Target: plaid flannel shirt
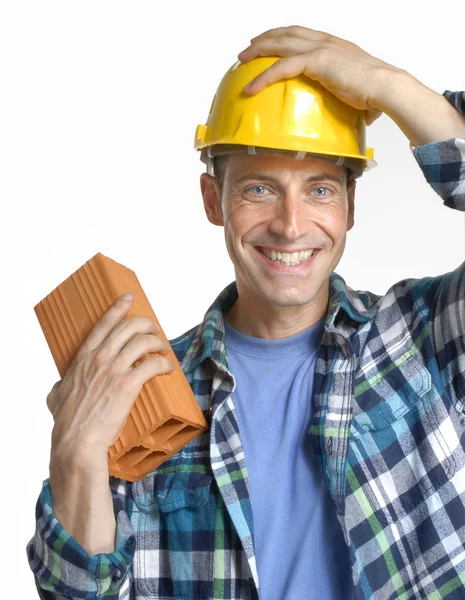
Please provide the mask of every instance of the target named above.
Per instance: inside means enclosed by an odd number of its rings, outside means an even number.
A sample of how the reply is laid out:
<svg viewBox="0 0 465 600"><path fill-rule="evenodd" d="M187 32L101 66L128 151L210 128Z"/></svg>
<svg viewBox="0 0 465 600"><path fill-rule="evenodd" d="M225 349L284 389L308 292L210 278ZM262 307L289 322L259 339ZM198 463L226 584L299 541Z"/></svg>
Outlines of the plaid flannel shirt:
<svg viewBox="0 0 465 600"><path fill-rule="evenodd" d="M309 432L347 542L357 600L465 599L465 261L454 270L441 276L401 280L382 295L351 289L337 273L330 274L330 301L315 367L314 392L314 415ZM40 596L44 600L104 598L108 600L177 599L258 599L259 595L248 475L234 404L234 377L229 371L225 347L223 312L237 299L235 281L222 292L205 315L204 322L170 342L201 407L211 424L209 429L136 484L109 477L117 523L116 551L90 557L54 517L48 479L44 483L36 508L37 529L26 550ZM429 183L449 208L465 212L465 140L457 138L410 148ZM445 91L443 95L465 116L465 92Z"/></svg>

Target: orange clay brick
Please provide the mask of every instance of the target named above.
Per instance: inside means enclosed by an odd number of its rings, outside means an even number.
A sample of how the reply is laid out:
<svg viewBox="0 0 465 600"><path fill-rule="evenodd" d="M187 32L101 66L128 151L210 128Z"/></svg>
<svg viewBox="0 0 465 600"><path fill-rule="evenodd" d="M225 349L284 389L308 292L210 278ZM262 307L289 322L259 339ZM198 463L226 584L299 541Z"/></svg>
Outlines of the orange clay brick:
<svg viewBox="0 0 465 600"><path fill-rule="evenodd" d="M176 367L173 373L157 375L144 385L132 408L125 424L108 452L109 474L132 482L138 481L207 429L208 425L192 390L172 349L167 356ZM128 268L98 253L37 304L34 309L60 375L64 377L76 353L93 327L119 296L128 291L134 295L133 305L125 317L146 316L156 322L160 329L159 337L168 341L134 272ZM157 354L148 354L142 359L135 362L135 367L143 360Z"/></svg>

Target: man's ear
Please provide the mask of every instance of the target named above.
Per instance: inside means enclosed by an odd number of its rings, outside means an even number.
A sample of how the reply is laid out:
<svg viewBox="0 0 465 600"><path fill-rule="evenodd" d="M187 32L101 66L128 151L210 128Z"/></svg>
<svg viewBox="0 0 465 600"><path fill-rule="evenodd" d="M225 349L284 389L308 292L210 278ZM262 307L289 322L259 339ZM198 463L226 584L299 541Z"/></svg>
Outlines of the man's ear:
<svg viewBox="0 0 465 600"><path fill-rule="evenodd" d="M347 232L352 228L354 224L355 202L355 198L356 180L354 179L349 182L347 187L348 205Z"/></svg>
<svg viewBox="0 0 465 600"><path fill-rule="evenodd" d="M204 203L205 212L209 221L215 225L224 226L223 216L221 209L221 198L216 179L211 175L203 172L200 177L200 185Z"/></svg>

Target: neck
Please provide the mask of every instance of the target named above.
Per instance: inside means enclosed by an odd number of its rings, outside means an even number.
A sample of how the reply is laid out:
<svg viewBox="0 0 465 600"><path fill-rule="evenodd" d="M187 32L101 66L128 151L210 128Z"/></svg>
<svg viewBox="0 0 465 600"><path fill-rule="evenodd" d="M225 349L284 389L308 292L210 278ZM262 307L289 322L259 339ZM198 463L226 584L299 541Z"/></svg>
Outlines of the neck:
<svg viewBox="0 0 465 600"><path fill-rule="evenodd" d="M319 293L319 297L303 305L295 306L281 306L269 304L261 298L250 294L247 289L242 290L238 288L238 299L225 315L230 325L240 332L250 336L265 339L279 339L289 337L311 327L321 320L328 310L329 294L329 282Z"/></svg>

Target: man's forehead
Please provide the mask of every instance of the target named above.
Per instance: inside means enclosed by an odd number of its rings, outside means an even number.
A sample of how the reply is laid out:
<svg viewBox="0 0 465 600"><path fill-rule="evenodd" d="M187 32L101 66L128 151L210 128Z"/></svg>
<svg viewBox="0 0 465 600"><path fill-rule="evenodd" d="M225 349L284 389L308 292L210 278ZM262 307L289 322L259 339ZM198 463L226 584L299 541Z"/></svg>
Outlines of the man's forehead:
<svg viewBox="0 0 465 600"><path fill-rule="evenodd" d="M297 159L294 154L281 152L260 152L255 155L243 154L230 155L227 162L230 176L237 177L243 176L250 172L264 171L271 174L273 171L277 174L281 171L290 172L300 172L303 174L316 174L324 172L336 176L342 181L343 178L344 168L329 161L307 154L303 159Z"/></svg>

